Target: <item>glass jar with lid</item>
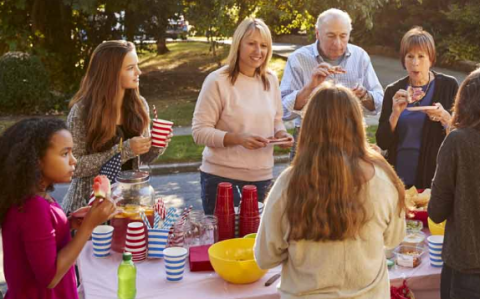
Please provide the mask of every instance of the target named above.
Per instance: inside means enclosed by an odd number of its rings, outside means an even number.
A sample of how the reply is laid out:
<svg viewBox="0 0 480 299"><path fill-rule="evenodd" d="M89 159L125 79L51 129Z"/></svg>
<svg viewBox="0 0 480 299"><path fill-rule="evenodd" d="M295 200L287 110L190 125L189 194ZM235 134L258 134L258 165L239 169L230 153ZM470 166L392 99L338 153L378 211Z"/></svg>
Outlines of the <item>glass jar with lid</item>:
<svg viewBox="0 0 480 299"><path fill-rule="evenodd" d="M149 173L140 171L123 171L118 175L117 180L119 184L117 188L114 190L113 197L117 198L117 205L122 206L131 205L148 206L152 206L154 203L154 192L153 188L149 185Z"/></svg>
<svg viewBox="0 0 480 299"><path fill-rule="evenodd" d="M143 221L139 213L144 212L151 225L153 224L153 214L154 192L153 188L149 185L149 176L148 172L130 171L125 171L120 173L117 179L119 186L113 187L112 196L117 202L117 214L111 219L110 223L114 228L112 240L112 250L119 252L123 252L125 244L126 232L128 223L136 221L139 222L143 222Z"/></svg>

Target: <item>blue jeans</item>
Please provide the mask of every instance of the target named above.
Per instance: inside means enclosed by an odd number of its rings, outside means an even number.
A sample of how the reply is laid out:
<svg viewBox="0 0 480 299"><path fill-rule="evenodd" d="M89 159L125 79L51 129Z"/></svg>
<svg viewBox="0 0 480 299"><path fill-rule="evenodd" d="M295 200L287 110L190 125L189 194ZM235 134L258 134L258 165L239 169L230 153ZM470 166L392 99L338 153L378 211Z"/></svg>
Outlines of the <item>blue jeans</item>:
<svg viewBox="0 0 480 299"><path fill-rule="evenodd" d="M480 299L480 274L470 274L462 273L450 267L444 263L441 275L441 299Z"/></svg>
<svg viewBox="0 0 480 299"><path fill-rule="evenodd" d="M273 180L269 180L253 182L237 180L227 178L205 173L201 171L200 173L201 185L201 195L203 207L205 214L210 215L214 213L217 191L217 185L222 182L228 182L232 184L233 188L234 205L238 207L240 200L240 194L238 190L242 190L243 186L248 185L254 185L257 187L258 201L263 202L266 195L271 185L272 181Z"/></svg>

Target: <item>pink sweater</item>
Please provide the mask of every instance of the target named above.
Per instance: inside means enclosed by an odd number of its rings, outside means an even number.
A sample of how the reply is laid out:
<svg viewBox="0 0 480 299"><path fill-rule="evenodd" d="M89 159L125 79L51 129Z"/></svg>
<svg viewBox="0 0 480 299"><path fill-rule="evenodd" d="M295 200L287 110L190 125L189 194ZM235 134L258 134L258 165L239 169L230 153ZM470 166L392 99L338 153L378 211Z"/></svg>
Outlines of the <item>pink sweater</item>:
<svg viewBox="0 0 480 299"><path fill-rule="evenodd" d="M65 298L74 299L78 298L74 268L73 265L54 289L47 288L56 273L56 261L58 252L71 240L67 217L57 202L51 203L39 196L33 196L27 200L22 209L11 207L7 213L2 229L4 260L4 272L8 288L5 299L21 299L25 298L50 299Z"/></svg>
<svg viewBox="0 0 480 299"><path fill-rule="evenodd" d="M257 77L249 77L239 73L234 86L230 81L225 72L226 66L210 73L203 84L196 106L192 123L192 132L195 142L206 146L203 152L203 160L200 168L203 172L232 179L247 181L261 181L273 178L272 170L274 165L273 154L273 144L263 148L250 151L242 146L224 147L224 139L226 133L246 133L255 134L266 138L271 137L277 132L285 129L282 119L283 111L278 81L277 77L272 73L268 73L271 88L265 92L261 79Z"/></svg>

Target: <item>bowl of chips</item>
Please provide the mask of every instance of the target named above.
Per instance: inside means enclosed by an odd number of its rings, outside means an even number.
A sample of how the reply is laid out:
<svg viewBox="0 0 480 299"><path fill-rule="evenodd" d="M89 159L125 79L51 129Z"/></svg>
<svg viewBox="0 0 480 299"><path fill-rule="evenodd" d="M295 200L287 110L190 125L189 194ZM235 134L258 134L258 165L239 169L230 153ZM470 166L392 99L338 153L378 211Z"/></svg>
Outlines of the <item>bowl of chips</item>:
<svg viewBox="0 0 480 299"><path fill-rule="evenodd" d="M407 216L408 219L418 220L422 222L424 227L428 227L428 217L427 208L431 195L431 189L417 189L413 186L405 192L406 203L408 211Z"/></svg>

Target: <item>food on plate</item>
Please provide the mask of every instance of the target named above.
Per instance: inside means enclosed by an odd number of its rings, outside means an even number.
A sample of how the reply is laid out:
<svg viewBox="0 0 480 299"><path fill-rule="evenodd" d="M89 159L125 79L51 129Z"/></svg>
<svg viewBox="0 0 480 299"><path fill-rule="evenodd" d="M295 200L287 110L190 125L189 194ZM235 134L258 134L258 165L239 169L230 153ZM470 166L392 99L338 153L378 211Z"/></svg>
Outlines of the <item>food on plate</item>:
<svg viewBox="0 0 480 299"><path fill-rule="evenodd" d="M411 86L410 85L407 89L407 99L408 103L412 103L420 101L425 95L425 92L420 88L414 88Z"/></svg>
<svg viewBox="0 0 480 299"><path fill-rule="evenodd" d="M331 73L338 74L344 74L346 73L346 69L345 71L341 66L332 66L334 67L330 67L329 70Z"/></svg>
<svg viewBox="0 0 480 299"><path fill-rule="evenodd" d="M421 221L413 220L407 220L406 223L407 232L418 232L422 230L423 228L423 224Z"/></svg>
<svg viewBox="0 0 480 299"><path fill-rule="evenodd" d="M110 196L111 190L110 182L108 178L104 175L97 175L94 179L93 189L95 198L107 198Z"/></svg>
<svg viewBox="0 0 480 299"><path fill-rule="evenodd" d="M415 210L422 210L420 211L426 210L426 208L430 199L431 195L431 189L426 189L421 193L419 193L417 189L413 186L405 192L405 193L407 208L412 211Z"/></svg>

